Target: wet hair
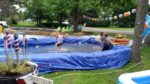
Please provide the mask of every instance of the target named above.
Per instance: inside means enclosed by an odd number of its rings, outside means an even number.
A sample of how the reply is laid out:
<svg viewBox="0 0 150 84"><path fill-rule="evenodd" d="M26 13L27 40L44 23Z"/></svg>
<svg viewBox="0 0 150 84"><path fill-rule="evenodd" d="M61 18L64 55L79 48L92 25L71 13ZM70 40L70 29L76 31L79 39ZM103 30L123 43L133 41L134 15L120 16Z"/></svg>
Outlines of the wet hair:
<svg viewBox="0 0 150 84"><path fill-rule="evenodd" d="M102 32L100 32L100 36L103 36L105 34Z"/></svg>
<svg viewBox="0 0 150 84"><path fill-rule="evenodd" d="M6 31L6 35L10 34L8 33L10 32Z"/></svg>
<svg viewBox="0 0 150 84"><path fill-rule="evenodd" d="M101 38L102 41L105 41L107 39L108 35L107 33L104 33L102 37Z"/></svg>
<svg viewBox="0 0 150 84"><path fill-rule="evenodd" d="M108 35L107 32L106 34L105 32L104 35L107 39Z"/></svg>

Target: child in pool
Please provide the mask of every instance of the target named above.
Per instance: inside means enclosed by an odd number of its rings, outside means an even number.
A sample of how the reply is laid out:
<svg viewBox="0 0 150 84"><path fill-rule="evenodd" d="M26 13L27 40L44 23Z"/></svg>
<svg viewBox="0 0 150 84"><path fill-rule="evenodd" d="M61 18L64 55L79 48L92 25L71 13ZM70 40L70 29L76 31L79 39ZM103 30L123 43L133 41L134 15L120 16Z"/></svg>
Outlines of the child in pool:
<svg viewBox="0 0 150 84"><path fill-rule="evenodd" d="M101 37L102 47L103 52L104 50L108 50L112 49L113 46L110 40L109 41L108 36L109 35L105 34Z"/></svg>
<svg viewBox="0 0 150 84"><path fill-rule="evenodd" d="M104 34L104 32L100 32L99 35L100 39Z"/></svg>
<svg viewBox="0 0 150 84"><path fill-rule="evenodd" d="M57 43L55 45L58 47L60 47L63 43L65 36L64 32L59 32L57 40Z"/></svg>
<svg viewBox="0 0 150 84"><path fill-rule="evenodd" d="M100 32L99 35L100 41L101 43L101 39L104 35L104 32Z"/></svg>
<svg viewBox="0 0 150 84"><path fill-rule="evenodd" d="M101 42L101 37L105 34L102 32L100 32L95 38L96 41Z"/></svg>

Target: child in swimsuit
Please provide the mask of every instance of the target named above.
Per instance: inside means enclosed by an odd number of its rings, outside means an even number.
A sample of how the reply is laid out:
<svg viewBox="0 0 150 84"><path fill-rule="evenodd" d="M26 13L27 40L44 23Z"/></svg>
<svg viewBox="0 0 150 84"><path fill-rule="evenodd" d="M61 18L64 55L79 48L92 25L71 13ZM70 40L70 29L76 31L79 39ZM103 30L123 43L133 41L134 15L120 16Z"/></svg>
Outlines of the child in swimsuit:
<svg viewBox="0 0 150 84"><path fill-rule="evenodd" d="M104 32L100 32L99 35L101 38L104 34Z"/></svg>
<svg viewBox="0 0 150 84"><path fill-rule="evenodd" d="M60 32L58 35L57 42L55 45L58 47L61 46L64 40L65 34L64 36L64 32Z"/></svg>

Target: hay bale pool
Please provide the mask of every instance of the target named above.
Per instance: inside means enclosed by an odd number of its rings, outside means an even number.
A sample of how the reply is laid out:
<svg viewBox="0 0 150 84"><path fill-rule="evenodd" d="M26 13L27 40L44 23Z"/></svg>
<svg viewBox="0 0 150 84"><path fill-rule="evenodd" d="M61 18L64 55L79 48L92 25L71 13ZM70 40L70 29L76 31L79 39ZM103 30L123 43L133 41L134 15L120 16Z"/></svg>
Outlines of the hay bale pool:
<svg viewBox="0 0 150 84"><path fill-rule="evenodd" d="M131 50L129 47L123 46L115 46L110 50L105 51L101 51L100 47L100 43L95 40L95 38L89 37L80 37L70 36L65 38L64 43L61 48L56 48L54 44L56 43L57 39L54 37L47 36L27 35L28 43L28 50L27 48L28 53L27 55L28 59L38 64L39 66L39 70L41 74L57 71L70 70L86 70L105 69L110 69L122 67L124 65L130 60L131 54ZM4 55L3 36L0 36L0 61L4 61L5 57ZM22 36L19 36L19 41L21 47L22 41ZM21 53L21 49L20 52L20 58L23 58Z"/></svg>

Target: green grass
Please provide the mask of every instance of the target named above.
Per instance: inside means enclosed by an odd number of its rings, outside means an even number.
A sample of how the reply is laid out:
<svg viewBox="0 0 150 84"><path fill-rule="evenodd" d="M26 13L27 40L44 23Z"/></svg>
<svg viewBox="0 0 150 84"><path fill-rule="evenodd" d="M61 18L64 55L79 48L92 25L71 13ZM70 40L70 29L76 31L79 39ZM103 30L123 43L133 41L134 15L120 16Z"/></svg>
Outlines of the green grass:
<svg viewBox="0 0 150 84"><path fill-rule="evenodd" d="M36 22L31 22L21 21L19 22L17 23L19 24L13 24L10 26L19 27L36 27ZM96 28L107 29L116 30L120 30L131 31L135 29L133 28L126 28L112 27L94 27Z"/></svg>
<svg viewBox="0 0 150 84"><path fill-rule="evenodd" d="M117 84L117 82L119 75L123 74L124 73L139 71L143 70L150 69L150 64L149 59L150 61L150 56L149 51L150 53L150 47L146 46L143 46L142 51L142 61L144 61L140 64L134 67L130 67L136 64L131 62L124 66L118 69L104 70L99 70L83 71L68 71L56 72L43 75L41 76L43 76L50 79L54 80L54 84ZM60 76L63 76L65 77L56 78ZM110 72L107 74L105 73ZM68 75L68 76L65 76L64 75ZM123 71L118 71L121 70ZM67 74L71 74L69 75ZM131 69L128 69L129 68Z"/></svg>
<svg viewBox="0 0 150 84"><path fill-rule="evenodd" d="M107 29L116 30L120 30L129 31L133 31L135 29L133 28L126 28L114 27L94 27L96 28Z"/></svg>
<svg viewBox="0 0 150 84"><path fill-rule="evenodd" d="M36 23L34 22L30 22L20 21L22 22L18 22L18 24L14 24L10 26L17 27L36 27Z"/></svg>

